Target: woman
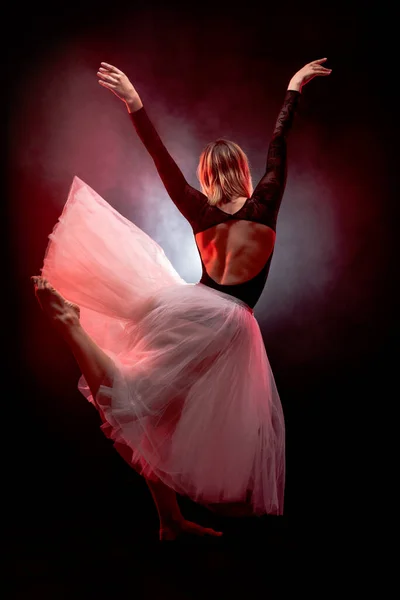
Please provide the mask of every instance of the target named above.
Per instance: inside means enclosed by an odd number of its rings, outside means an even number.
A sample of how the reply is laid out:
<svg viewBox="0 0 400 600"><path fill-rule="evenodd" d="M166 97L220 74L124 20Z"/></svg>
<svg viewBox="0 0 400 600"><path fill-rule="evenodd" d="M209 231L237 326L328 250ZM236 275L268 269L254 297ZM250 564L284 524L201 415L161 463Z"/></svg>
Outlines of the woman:
<svg viewBox="0 0 400 600"><path fill-rule="evenodd" d="M125 74L113 66L103 62L98 72L99 83L124 101L137 132L154 161L169 196L192 226L202 265L202 280L196 285L185 283L172 267L161 248L140 229L123 217L82 181L75 178L60 220L50 236L41 276L32 277L39 302L70 347L83 374L78 387L96 407L102 417L104 433L113 440L118 451L147 481L160 516L160 539L174 539L182 532L204 535L222 534L183 519L176 498L177 491L207 506L225 506L236 503L249 505L252 514L283 514L285 464L284 455L284 422L282 409L258 325L252 311L264 287L274 249L276 222L286 180L286 139L303 86L314 77L332 72L323 66L325 58L306 64L290 81L269 148L265 174L253 192L247 158L237 144L222 139L208 145L200 157L198 172L203 194L190 186L165 148L148 117L137 92Z"/></svg>

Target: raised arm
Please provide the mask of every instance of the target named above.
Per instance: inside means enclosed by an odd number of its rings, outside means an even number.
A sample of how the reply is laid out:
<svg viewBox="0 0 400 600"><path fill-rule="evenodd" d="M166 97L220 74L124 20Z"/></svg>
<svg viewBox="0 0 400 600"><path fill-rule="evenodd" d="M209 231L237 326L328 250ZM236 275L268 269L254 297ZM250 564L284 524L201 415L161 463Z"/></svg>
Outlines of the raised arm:
<svg viewBox="0 0 400 600"><path fill-rule="evenodd" d="M292 124L303 86L316 76L320 75L324 76L330 74L332 70L321 66L328 59L324 58L307 64L292 77L289 83L282 107L278 116L268 151L266 171L253 193L253 197L259 201L267 204L271 212L271 222L275 224L277 218L286 183L287 167L287 136Z"/></svg>
<svg viewBox="0 0 400 600"><path fill-rule="evenodd" d="M192 224L198 217L199 212L207 201L206 197L197 190L188 184L181 171L165 147L149 118L137 91L124 73L115 67L107 63L102 63L98 72L99 84L109 89L118 97L125 102L127 108L134 126L140 138L153 160L162 181L170 197L184 217Z"/></svg>

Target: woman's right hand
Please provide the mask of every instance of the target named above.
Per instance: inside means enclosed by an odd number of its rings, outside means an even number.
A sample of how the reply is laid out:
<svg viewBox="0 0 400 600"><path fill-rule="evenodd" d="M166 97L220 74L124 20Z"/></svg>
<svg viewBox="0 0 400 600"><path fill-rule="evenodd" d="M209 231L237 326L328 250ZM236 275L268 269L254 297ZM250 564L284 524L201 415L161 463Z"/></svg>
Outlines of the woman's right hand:
<svg viewBox="0 0 400 600"><path fill-rule="evenodd" d="M134 112L142 107L142 103L138 94L134 87L128 78L124 73L114 66L104 62L102 62L97 74L99 78L99 84L110 90L127 105L129 112Z"/></svg>

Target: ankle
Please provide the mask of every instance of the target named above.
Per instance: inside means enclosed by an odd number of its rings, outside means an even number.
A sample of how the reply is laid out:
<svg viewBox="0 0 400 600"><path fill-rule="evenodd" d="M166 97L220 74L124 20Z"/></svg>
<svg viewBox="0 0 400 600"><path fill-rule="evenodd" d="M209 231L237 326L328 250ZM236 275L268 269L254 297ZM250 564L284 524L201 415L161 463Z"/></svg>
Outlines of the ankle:
<svg viewBox="0 0 400 600"><path fill-rule="evenodd" d="M57 326L62 333L64 337L69 338L75 338L79 335L82 328L79 319L77 315L68 313L69 314L61 314L55 317L55 321Z"/></svg>
<svg viewBox="0 0 400 600"><path fill-rule="evenodd" d="M179 514L167 515L160 516L160 529L174 529L179 528L180 524L184 521L184 518L180 512Z"/></svg>

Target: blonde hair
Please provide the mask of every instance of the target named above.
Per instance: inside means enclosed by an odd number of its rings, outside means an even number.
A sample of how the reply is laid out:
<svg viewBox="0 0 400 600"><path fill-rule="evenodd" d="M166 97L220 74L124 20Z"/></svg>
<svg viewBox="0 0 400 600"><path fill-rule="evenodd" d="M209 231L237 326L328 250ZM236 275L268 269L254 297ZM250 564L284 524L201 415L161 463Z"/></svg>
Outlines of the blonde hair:
<svg viewBox="0 0 400 600"><path fill-rule="evenodd" d="M205 148L201 154L197 171L197 175L203 192L207 197L210 204L214 205L223 199L232 200L238 197L250 197L253 190L248 160L246 155L238 145L231 141L223 139L219 139L214 142L209 143Z"/></svg>

